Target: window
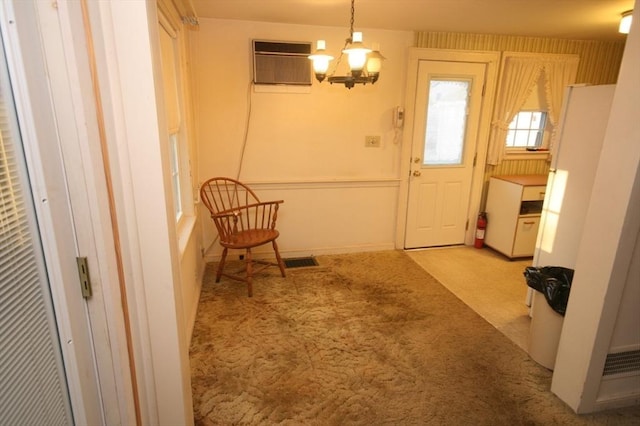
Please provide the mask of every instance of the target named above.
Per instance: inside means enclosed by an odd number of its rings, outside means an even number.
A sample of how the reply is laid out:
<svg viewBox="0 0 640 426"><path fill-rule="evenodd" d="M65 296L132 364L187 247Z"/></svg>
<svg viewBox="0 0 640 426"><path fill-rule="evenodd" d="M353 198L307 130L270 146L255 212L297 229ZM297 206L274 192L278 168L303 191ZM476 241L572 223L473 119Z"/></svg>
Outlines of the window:
<svg viewBox="0 0 640 426"><path fill-rule="evenodd" d="M546 97L544 76L542 74L538 79L537 83L528 96L524 104L508 126L505 142L506 151L507 155L516 155L520 154L531 155L530 151L545 150L548 146L548 135L551 133L548 128L551 124L548 116L547 109L548 102Z"/></svg>
<svg viewBox="0 0 640 426"><path fill-rule="evenodd" d="M540 111L519 111L509 125L506 141L506 148L543 148L545 125L546 127L546 112Z"/></svg>
<svg viewBox="0 0 640 426"><path fill-rule="evenodd" d="M193 214L191 183L189 168L189 148L186 125L183 112L184 83L181 70L181 47L180 34L164 15L160 14L159 36L160 40L162 69L164 89L165 107L167 122L167 129L169 144L169 155L174 214L179 229L183 221Z"/></svg>
<svg viewBox="0 0 640 426"><path fill-rule="evenodd" d="M461 81L439 80L433 79L430 83L424 160L424 165L462 165L463 158L464 142L470 85L470 81Z"/></svg>

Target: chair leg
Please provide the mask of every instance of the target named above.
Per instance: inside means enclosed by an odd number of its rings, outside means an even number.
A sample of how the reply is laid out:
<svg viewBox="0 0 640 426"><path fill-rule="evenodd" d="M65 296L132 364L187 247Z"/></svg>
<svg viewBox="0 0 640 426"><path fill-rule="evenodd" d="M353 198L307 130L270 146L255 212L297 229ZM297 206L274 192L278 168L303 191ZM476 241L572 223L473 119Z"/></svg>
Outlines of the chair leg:
<svg viewBox="0 0 640 426"><path fill-rule="evenodd" d="M216 281L214 282L218 283L219 282L222 275L222 274L228 251L229 250L225 247L223 250L220 262L217 270L216 277Z"/></svg>
<svg viewBox="0 0 640 426"><path fill-rule="evenodd" d="M277 244L275 240L273 240L272 243L273 247L276 257L277 261L282 277L285 277L285 270L284 263L280 255Z"/></svg>
<svg viewBox="0 0 640 426"><path fill-rule="evenodd" d="M246 277L248 289L248 297L252 297L252 263L252 256L251 251L248 247L246 250Z"/></svg>

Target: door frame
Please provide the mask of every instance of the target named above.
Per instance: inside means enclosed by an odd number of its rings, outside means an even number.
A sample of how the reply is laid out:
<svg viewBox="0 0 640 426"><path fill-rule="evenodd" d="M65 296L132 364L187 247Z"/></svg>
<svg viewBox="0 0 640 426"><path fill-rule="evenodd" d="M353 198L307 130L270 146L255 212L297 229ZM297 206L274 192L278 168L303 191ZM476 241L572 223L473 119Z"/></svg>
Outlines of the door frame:
<svg viewBox="0 0 640 426"><path fill-rule="evenodd" d="M483 96L476 148L476 166L473 170L470 203L467 217L469 225L465 233L465 245L473 244L475 228L474 221L479 211L482 195L491 120L494 106L501 52L493 51L476 51L445 49L417 48L410 48L408 57L406 93L405 119L401 153L400 182L396 231L396 248L404 249L410 178L411 157L413 136L414 118L416 106L419 61L433 61L479 63L486 64L484 96Z"/></svg>

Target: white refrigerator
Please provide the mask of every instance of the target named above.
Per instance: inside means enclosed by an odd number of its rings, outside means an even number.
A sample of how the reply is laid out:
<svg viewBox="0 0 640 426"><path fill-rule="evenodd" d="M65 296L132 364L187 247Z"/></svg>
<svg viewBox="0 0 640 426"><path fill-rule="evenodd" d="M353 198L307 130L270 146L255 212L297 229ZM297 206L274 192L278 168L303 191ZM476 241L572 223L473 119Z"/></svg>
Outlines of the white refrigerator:
<svg viewBox="0 0 640 426"><path fill-rule="evenodd" d="M532 266L558 266L574 269L582 234L588 230L583 229L597 167L608 121L615 85L600 85L596 86L577 85L566 88L558 129L557 142L551 148L551 159L549 175ZM563 317L551 309L541 293L529 289L527 303L531 305L531 326L529 336L529 354L536 361L549 369L553 369L563 321Z"/></svg>
<svg viewBox="0 0 640 426"><path fill-rule="evenodd" d="M606 85L590 86L569 86L566 90L561 113L557 141L551 148L551 159L549 176L533 262L534 266L558 266L574 268L578 249L597 167L608 121L615 85Z"/></svg>

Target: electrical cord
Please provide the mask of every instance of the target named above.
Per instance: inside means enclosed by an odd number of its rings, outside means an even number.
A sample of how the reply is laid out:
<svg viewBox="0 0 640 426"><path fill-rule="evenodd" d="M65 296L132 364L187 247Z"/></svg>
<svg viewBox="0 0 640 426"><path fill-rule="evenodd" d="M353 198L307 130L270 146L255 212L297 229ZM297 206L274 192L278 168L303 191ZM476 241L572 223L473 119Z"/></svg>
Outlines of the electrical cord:
<svg viewBox="0 0 640 426"><path fill-rule="evenodd" d="M249 83L247 91L247 111L245 123L245 128L242 146L240 157L240 160L236 177L236 180L240 180L240 177L244 160L244 157L248 140L248 136L251 116L252 108L252 99L251 94L252 92L253 82L252 79ZM219 236L217 234L216 236L203 253L207 253L215 244L218 240Z"/></svg>
<svg viewBox="0 0 640 426"><path fill-rule="evenodd" d="M251 96L253 84L254 84L252 79L249 83L247 90L247 111L245 123L245 129L240 158L236 180L240 180L240 177L244 160L248 139L252 108L252 96Z"/></svg>

